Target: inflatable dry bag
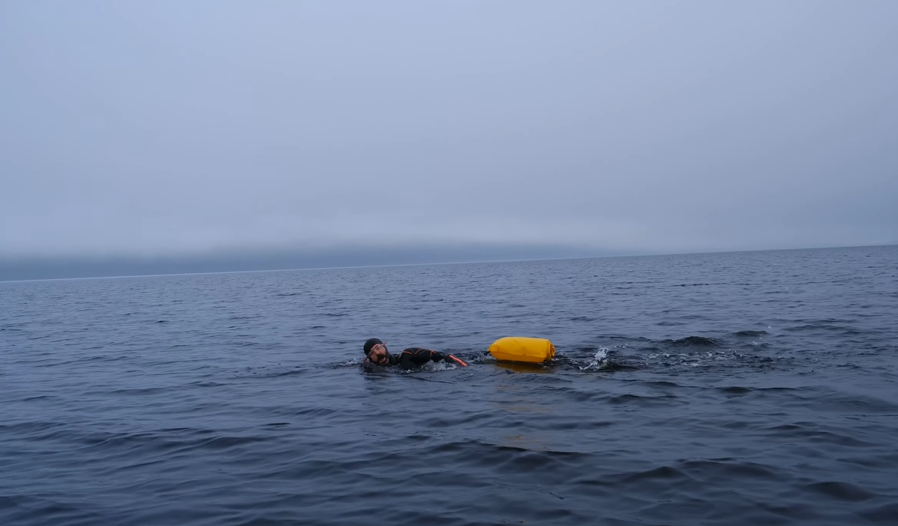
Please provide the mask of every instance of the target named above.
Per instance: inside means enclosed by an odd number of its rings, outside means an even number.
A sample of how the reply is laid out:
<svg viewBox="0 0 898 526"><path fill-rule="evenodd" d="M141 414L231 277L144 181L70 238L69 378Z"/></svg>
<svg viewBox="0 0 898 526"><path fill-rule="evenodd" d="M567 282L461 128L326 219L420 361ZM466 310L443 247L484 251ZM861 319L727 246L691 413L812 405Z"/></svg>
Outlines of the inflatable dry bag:
<svg viewBox="0 0 898 526"><path fill-rule="evenodd" d="M520 362L543 362L554 357L555 351L554 345L550 341L546 339L522 337L505 337L494 342L489 348L490 353L498 360Z"/></svg>

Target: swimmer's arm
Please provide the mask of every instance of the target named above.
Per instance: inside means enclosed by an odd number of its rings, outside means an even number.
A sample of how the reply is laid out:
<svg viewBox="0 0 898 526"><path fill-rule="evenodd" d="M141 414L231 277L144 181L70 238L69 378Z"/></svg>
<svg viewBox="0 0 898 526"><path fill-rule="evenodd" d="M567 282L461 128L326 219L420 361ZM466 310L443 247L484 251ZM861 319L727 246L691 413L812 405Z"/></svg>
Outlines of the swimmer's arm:
<svg viewBox="0 0 898 526"><path fill-rule="evenodd" d="M445 358L443 354L429 349L417 348L404 349L400 357L401 365L405 368L409 368L413 366L419 366L430 361L439 361Z"/></svg>

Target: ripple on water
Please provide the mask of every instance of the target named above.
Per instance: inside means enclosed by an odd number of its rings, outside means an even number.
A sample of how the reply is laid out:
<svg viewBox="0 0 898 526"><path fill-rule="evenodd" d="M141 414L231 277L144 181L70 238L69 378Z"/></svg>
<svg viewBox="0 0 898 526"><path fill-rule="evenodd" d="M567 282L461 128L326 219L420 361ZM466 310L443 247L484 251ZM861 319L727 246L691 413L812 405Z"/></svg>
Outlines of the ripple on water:
<svg viewBox="0 0 898 526"><path fill-rule="evenodd" d="M1 320L0 489L0 524L47 525L448 524L787 525L895 524L898 487L895 476L898 405L892 398L898 374L894 263L898 248L703 255L18 283L0 283ZM362 368L360 343L373 335L401 348L420 344L459 354L471 367L437 366L409 373ZM556 362L535 366L498 363L485 350L494 339L511 333L551 338L558 351Z"/></svg>

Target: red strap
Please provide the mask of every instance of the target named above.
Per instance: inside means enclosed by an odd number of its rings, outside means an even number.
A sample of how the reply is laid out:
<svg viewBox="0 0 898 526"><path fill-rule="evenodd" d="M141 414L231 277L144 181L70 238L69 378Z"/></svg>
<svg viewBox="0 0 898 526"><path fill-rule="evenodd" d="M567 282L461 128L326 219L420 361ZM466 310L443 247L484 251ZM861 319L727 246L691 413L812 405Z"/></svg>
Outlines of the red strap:
<svg viewBox="0 0 898 526"><path fill-rule="evenodd" d="M448 356L455 361L461 365L461 366L466 367L469 365L465 363L465 362L458 358L453 355L449 354Z"/></svg>

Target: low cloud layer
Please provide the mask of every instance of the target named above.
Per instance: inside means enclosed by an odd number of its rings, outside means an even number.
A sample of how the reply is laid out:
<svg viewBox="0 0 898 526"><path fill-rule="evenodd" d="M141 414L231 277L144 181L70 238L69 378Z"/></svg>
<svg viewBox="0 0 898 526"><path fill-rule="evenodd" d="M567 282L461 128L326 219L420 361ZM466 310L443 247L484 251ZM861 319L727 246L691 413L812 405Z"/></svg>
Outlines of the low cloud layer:
<svg viewBox="0 0 898 526"><path fill-rule="evenodd" d="M0 258L198 257L211 251L337 251L357 245L426 245L565 246L593 252L700 251L898 243L898 68L896 64L898 4L891 2L614 3L600 2L270 2L6 3L0 9L0 243Z"/></svg>

